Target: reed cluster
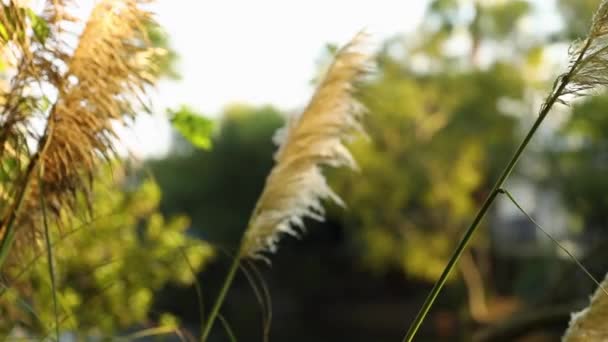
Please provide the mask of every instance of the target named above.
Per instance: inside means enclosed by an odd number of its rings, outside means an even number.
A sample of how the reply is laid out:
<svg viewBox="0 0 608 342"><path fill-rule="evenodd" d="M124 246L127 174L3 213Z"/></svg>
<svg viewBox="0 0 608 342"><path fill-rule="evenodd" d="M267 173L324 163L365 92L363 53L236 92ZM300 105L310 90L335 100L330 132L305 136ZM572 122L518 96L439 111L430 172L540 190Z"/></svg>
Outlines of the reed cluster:
<svg viewBox="0 0 608 342"><path fill-rule="evenodd" d="M163 51L153 47L147 36L148 27L154 23L151 13L145 10L147 0L98 1L80 34L76 31L81 24L75 16L70 15L77 4L68 0L45 1L41 14L35 13L19 1L2 2L3 9L0 13L0 47L9 64L7 81L0 94L2 106L0 116L0 157L7 174L1 185L0 267L7 258L15 240L19 246L14 252L35 246L42 227L41 215L45 210L56 220L65 212L76 213L80 196L87 197L99 165L116 158L116 128L141 111L147 88L155 83L158 72L155 60Z"/></svg>

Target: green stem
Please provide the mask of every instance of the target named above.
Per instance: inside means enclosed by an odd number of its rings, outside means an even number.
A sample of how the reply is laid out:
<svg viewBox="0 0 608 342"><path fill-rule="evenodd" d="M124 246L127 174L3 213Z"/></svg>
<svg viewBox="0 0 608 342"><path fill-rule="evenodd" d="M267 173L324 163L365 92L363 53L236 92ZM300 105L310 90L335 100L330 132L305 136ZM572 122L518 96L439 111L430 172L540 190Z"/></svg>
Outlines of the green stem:
<svg viewBox="0 0 608 342"><path fill-rule="evenodd" d="M402 341L405 342L411 342L422 324L434 302L445 284L448 278L478 227L481 221L484 217L499 193L503 185L510 175L531 140L553 106L558 100L563 93L570 80L591 44L592 40L588 38L577 59L572 65L568 73L562 77L558 87L554 89L542 108L537 119L525 137L504 170L469 227L467 229L448 262L441 275L430 292Z"/></svg>
<svg viewBox="0 0 608 342"><path fill-rule="evenodd" d="M1 238L0 247L0 272L2 269L4 264L7 259L15 238L15 226L25 202L30 187L33 180L33 176L36 171L40 157L40 153L36 153L32 159L26 171L23 185L18 194L15 204L11 207L7 216L2 221L0 227L0 236L5 235Z"/></svg>
<svg viewBox="0 0 608 342"><path fill-rule="evenodd" d="M53 259L52 245L48 222L46 207L44 196L44 185L42 175L43 170L40 170L39 181L40 193L39 197L42 216L42 220L44 229L44 233L46 245L49 274L51 282L52 295L55 324L56 342L60 340L60 328L59 323L58 302L57 297L56 276Z"/></svg>
<svg viewBox="0 0 608 342"><path fill-rule="evenodd" d="M39 166L43 159L45 153L52 139L54 128L54 124L53 117L49 117L48 122L43 136L39 144L39 149L32 157L25 171L22 187L18 191L15 202L6 215L2 219L0 223L0 271L1 271L11 249L15 236L16 225L28 195L30 186L34 179ZM51 114L55 111L55 106L52 107Z"/></svg>
<svg viewBox="0 0 608 342"><path fill-rule="evenodd" d="M185 246L180 246L179 249L181 254L184 259L190 270L194 280L194 284L198 302L200 319L201 329L204 327L205 323L204 302L202 288L199 280L197 277L197 273L195 268L190 261L187 254L184 249Z"/></svg>
<svg viewBox="0 0 608 342"><path fill-rule="evenodd" d="M218 314L218 318L224 327L227 334L230 340L230 342L237 342L237 339L230 325L226 319L220 314Z"/></svg>
<svg viewBox="0 0 608 342"><path fill-rule="evenodd" d="M241 252L234 257L234 258L224 282L207 320L202 334L201 341L206 342L209 335L212 329L215 320L218 315L227 293L233 281L240 264L241 256Z"/></svg>

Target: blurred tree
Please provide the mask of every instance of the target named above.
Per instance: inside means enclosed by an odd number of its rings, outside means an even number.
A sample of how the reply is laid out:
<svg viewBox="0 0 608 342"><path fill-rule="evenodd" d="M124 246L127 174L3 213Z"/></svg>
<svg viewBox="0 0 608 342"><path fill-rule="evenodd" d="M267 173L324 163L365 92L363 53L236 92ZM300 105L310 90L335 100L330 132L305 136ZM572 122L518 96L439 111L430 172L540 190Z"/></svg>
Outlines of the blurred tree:
<svg viewBox="0 0 608 342"><path fill-rule="evenodd" d="M518 118L527 115L530 92L541 83L535 72L543 59L542 46L538 42L541 37L523 36L518 22L532 14L532 5L526 1L461 1L439 0L431 3L427 19L421 28L424 38L411 45L398 40L389 41L378 57L379 76L370 82L360 95L370 111L367 122L370 138L369 142L358 142L353 146L355 157L360 163L362 174L352 176L339 173L333 178L350 209L342 215L345 228L352 231L347 234L353 255L368 269L383 274L397 267L414 278L433 281L438 278L466 226L470 221L520 139ZM476 241L459 265L462 277L467 287L471 313L476 320L496 319L503 315L499 306L490 308L485 303L489 297L484 288L491 283L492 244L488 237L489 229L480 229L476 234ZM489 293L497 292L492 286Z"/></svg>
<svg viewBox="0 0 608 342"><path fill-rule="evenodd" d="M213 148L210 152L190 149L182 150L183 140L178 137L176 148L183 151L164 160L150 162L150 166L163 190L162 210L167 213L184 213L191 217L193 230L203 238L220 246L231 248L236 246L242 233L246 227L248 218L263 187L265 177L273 165L272 156L275 148L271 138L277 128L282 125L283 119L278 111L270 107L255 108L243 105L232 105L225 110L218 125L217 132L212 139Z"/></svg>
<svg viewBox="0 0 608 342"><path fill-rule="evenodd" d="M556 189L567 211L569 237L576 247L577 255L584 258L586 265L596 277L602 278L608 267L606 248L608 242L606 238L605 229L608 216L605 209L608 203L605 193L608 185L604 175L608 167L608 120L605 114L608 110L608 95L600 93L573 106L570 116L563 124L559 132L549 143L551 147L545 153L551 166L545 177L541 182L542 187ZM555 290L560 298L577 295L584 299L591 291L594 285L586 282L581 284L571 284ZM573 267L562 271L563 276L578 271Z"/></svg>
<svg viewBox="0 0 608 342"><path fill-rule="evenodd" d="M135 324L148 324L154 292L170 282L191 286L195 278L193 272L199 271L213 254L211 247L203 242L189 237L183 233L190 226L186 217L175 217L168 220L157 211L161 196L159 187L151 180L134 183L116 173L105 172L104 176L95 185L92 196L94 212L91 219L66 217L67 225L52 237L54 244L53 253L57 267L56 280L61 312L59 318L63 329L85 334L92 333L112 335ZM51 282L46 258L43 250L37 253L27 253L21 257L23 262L10 268L5 274L9 287L4 283L0 296L1 331L5 333L14 326L25 327L27 331L41 333L51 330L54 320Z"/></svg>
<svg viewBox="0 0 608 342"><path fill-rule="evenodd" d="M164 53L158 55L155 62L158 66L158 70L162 76L174 80L178 80L180 76L177 66L178 65L179 57L176 51L171 48L170 40L166 32L162 26L154 23L149 23L147 29L148 37L154 46L164 50Z"/></svg>
<svg viewBox="0 0 608 342"><path fill-rule="evenodd" d="M382 55L382 63L378 79L371 82L361 95L370 112L367 125L371 140L353 145L355 157L360 163L362 174L353 176L339 174L334 180L350 209L344 214L346 226L359 228L354 231L355 249L369 267L380 270L399 264L409 273L432 281L439 275L463 227L474 213L484 192L496 176L497 166L503 164L514 146L516 119L497 108L498 100L505 98L522 99L524 83L515 66L499 63L484 71L422 75L408 69L406 64Z"/></svg>
<svg viewBox="0 0 608 342"><path fill-rule="evenodd" d="M558 7L564 19L563 34L564 38L569 41L584 37L588 31L589 27L589 21L592 17L601 1L602 0L558 0Z"/></svg>
<svg viewBox="0 0 608 342"><path fill-rule="evenodd" d="M466 37L468 51L464 50L456 54L462 56L474 65L478 64L480 59L480 50L483 44L489 44L492 48L492 58L503 57L502 54L512 57L514 52L531 48L519 38L518 22L532 13L532 6L527 0L495 1L469 0L465 1L449 0L433 0L429 7L427 18L421 27L424 37L413 51L422 53L430 57L439 59L439 70L443 69L448 65L446 57L454 52L446 53L446 49L454 39ZM496 43L506 43L505 49Z"/></svg>
<svg viewBox="0 0 608 342"><path fill-rule="evenodd" d="M534 14L533 1L471 1L437 0L432 2L427 19L413 44L397 38L389 42L378 56L379 73L368 81L360 95L372 113L366 118L370 141L354 143L353 148L362 170L360 175L351 176L338 171L332 174L332 182L349 207L348 211L333 214L332 223L318 229L332 228L348 245L351 258L378 276L397 269L418 279L433 281L438 276L461 233L514 148L519 136L519 119L536 114L526 107L540 85L545 93L548 86L536 71L546 63L543 51L549 44L548 37L525 31L519 23ZM232 106L224 112L212 141L214 148L211 152L193 151L178 136L175 155L150 163L165 193L161 206L165 213L186 213L192 217L194 231L205 239L231 250L237 244L272 162L273 145L270 137L282 122L281 113L269 107ZM605 105L599 98L599 104L581 104L597 114L584 121L584 131L593 131L591 142L574 137L581 124L571 121L563 132L566 143L579 142L563 150L564 140L557 141L558 158L553 187L569 182L564 191L568 207L586 217L586 225L601 225L604 200L601 193L600 169L597 164L603 144L601 113ZM346 266L338 276L328 265L319 266L324 256L309 257L307 272L291 263L297 257L284 250L281 260L288 272L308 291L292 288L294 293L272 292L294 307L303 293L312 293L308 299L332 286L343 290L342 278L350 271ZM574 14L594 7L591 2L561 0L559 8L567 20L566 31L579 32L588 25L588 14ZM522 274L537 273L547 264L526 259L520 264L508 264L508 287ZM480 261L479 251L489 247L485 228L478 232L474 261ZM541 283L528 281L527 287L544 288L546 278L541 274ZM582 147L596 146L587 153ZM308 269L324 268L316 273ZM341 227L334 222L339 216Z"/></svg>
<svg viewBox="0 0 608 342"><path fill-rule="evenodd" d="M603 175L608 167L608 119L605 114L608 109L608 97L604 95L593 97L576 105L573 109L570 119L566 121L558 137L560 143L551 151L554 158L555 166L548 181L556 181L563 194L562 198L570 210L580 216L582 226L577 227L598 232L603 230L608 217L603 209L608 205L608 199L605 195L608 184Z"/></svg>
<svg viewBox="0 0 608 342"><path fill-rule="evenodd" d="M605 194L608 184L603 176L608 166L608 120L605 114L608 110L608 96L603 92L578 102L568 109L556 133L545 145L545 156L549 160L547 171L539 181L540 186L556 190L566 209L569 219L567 226L571 235L567 236L575 243L577 255L582 257L592 273L599 278L603 277L608 266L606 262L606 249L605 226L608 219L605 208L608 203ZM584 0L579 1L559 0L558 7L566 24L562 29L563 39L575 39L585 35L588 29L589 21L601 0ZM555 290L561 299L575 296L586 297L594 286L588 283L573 284ZM575 267L562 271L562 278L577 271Z"/></svg>

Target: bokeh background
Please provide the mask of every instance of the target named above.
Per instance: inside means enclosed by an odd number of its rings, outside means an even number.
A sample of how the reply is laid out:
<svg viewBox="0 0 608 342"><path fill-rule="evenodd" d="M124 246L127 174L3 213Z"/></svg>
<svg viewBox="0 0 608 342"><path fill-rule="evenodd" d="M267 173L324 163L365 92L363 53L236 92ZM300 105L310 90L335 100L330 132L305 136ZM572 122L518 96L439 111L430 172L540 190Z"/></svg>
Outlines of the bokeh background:
<svg viewBox="0 0 608 342"><path fill-rule="evenodd" d="M164 111L136 121L134 131L124 132L126 144L137 158L129 177L106 175L111 191L101 182L96 200L100 210L114 213L94 223L100 232L76 240L58 256L62 275L64 307L73 311L74 325L89 331L117 334L159 324L178 324L195 337L201 329L201 308L207 312L217 293L273 162L272 136L289 115L300 112L338 47L368 25L377 72L362 85L358 96L370 111L364 121L370 139L359 139L350 145L361 171L328 170L329 182L349 207L330 207L326 222L309 222L303 239L285 238L269 265L263 262L245 263L229 293L221 313L240 341L262 341L264 326L269 323L271 341L400 341L464 231L536 115L555 78L567 67L569 43L584 35L600 0L465 0L387 1L338 1L333 4L239 1L209 3L161 1L155 8L166 33L155 36L160 44L174 49L166 66L168 76L154 96L155 105L204 116L209 138L198 149L171 128ZM558 341L569 321L570 313L584 307L595 285L567 255L510 202L502 197L492 208L421 329L418 341ZM608 272L608 180L608 95L600 92L568 107L556 105L506 185L529 215L583 263L599 280ZM43 265L29 291L38 294L38 304L51 302ZM216 324L211 341L229 341L221 324ZM120 283L107 290L99 284L108 281ZM20 318L24 309L14 308L12 315ZM35 311L50 320L50 312ZM202 305L198 300L197 287L203 295Z"/></svg>
<svg viewBox="0 0 608 342"><path fill-rule="evenodd" d="M354 142L351 148L362 169L359 173L330 171L331 183L349 206L346 211L333 207L326 223L310 223L308 233L302 240L288 239L273 258L271 267L256 263L273 300L271 339L279 341L398 341L448 259L451 251L536 114L555 77L565 68L569 43L585 34L598 0L520 1L475 1L437 0L428 2L411 28L406 21L409 4L402 4L403 30L386 37L377 50L378 73L363 87L360 97L371 111L365 122L371 139ZM493 208L422 329L421 341L468 341L474 338L538 341L556 341L566 327L570 312L584 304L594 285L570 259L507 200L502 198ZM605 177L608 98L601 93L572 107L556 107L507 185L531 216L573 253L600 279L607 272L606 253ZM252 105L240 101L208 115L218 118L211 151L194 151L176 137L167 157L148 162L163 191L161 210L168 214L185 213L192 219L191 232L228 252L234 250L272 163L273 146L270 139L285 117L298 109L281 104ZM245 276L240 275L223 310L241 340L260 340L262 321L261 308ZM158 307L175 311L180 317L196 317L192 290L168 288L159 296ZM220 253L199 276L208 297L213 298L230 261ZM322 71L338 41L328 41L327 49L318 49L317 68ZM371 13L395 12L390 4L370 3ZM276 43L276 50L288 49L283 43ZM335 16L335 26L340 26L341 16Z"/></svg>

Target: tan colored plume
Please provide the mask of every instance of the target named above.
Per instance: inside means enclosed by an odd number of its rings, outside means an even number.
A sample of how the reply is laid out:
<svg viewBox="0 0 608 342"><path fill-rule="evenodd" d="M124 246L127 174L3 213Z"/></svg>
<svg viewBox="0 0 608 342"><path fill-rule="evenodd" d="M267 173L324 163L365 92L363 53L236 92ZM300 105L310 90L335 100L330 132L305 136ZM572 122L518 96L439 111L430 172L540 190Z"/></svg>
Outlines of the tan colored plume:
<svg viewBox="0 0 608 342"><path fill-rule="evenodd" d="M365 108L354 98L355 84L369 72L370 57L361 51L366 34L360 33L349 43L339 51L313 96L310 102L301 115L288 120L287 125L276 133L275 140L279 147L275 155L276 164L266 180L265 187L256 205L244 236L239 255L247 257L260 257L261 252L275 252L281 234L299 235L299 230L304 229L304 218L324 220L323 200L329 199L338 204L343 205L341 200L328 185L322 171L323 166L356 168L356 163L344 143L363 132L360 120Z"/></svg>
<svg viewBox="0 0 608 342"><path fill-rule="evenodd" d="M593 18L587 37L574 43L570 50L572 72L561 77L568 77L567 85L560 95L570 95L579 96L587 94L591 90L608 86L608 0L602 0ZM565 102L563 98L561 102Z"/></svg>
<svg viewBox="0 0 608 342"><path fill-rule="evenodd" d="M114 144L116 140L114 125L129 117L134 117L141 108L137 105L146 85L153 84L155 71L149 60L155 52L147 43L145 24L152 21L149 13L140 7L144 1L130 0L101 0L95 7L80 38L79 43L72 57L67 60L68 72L57 86L60 95L50 114L46 134L50 139L44 146L43 160L44 170L45 198L59 207L70 204L73 199L70 192L88 189L87 181L101 161L110 161L114 156Z"/></svg>
<svg viewBox="0 0 608 342"><path fill-rule="evenodd" d="M603 342L608 341L608 295L605 289L608 288L608 276L603 282L601 287L597 289L591 300L590 306L578 313L573 314L569 327L562 340L564 342Z"/></svg>
<svg viewBox="0 0 608 342"><path fill-rule="evenodd" d="M101 0L97 2L81 33L75 48L70 48L68 37L74 33L66 31L77 19L68 14L72 3L67 0L48 0L41 15L48 26L48 37L25 39L23 33L8 34L12 40L5 45L16 52L16 70L7 93L1 97L5 99L0 132L0 159L6 156L4 152L23 147L20 154L29 156L18 176L8 185L2 183L3 189L11 185L13 197L2 204L2 224L0 234L3 245L8 231L17 230L17 244L22 235L34 236L41 223L39 216L42 202L57 219L63 210L76 209L78 194L89 192L97 167L115 157L116 134L114 128L143 109L142 101L148 86L154 83L158 74L155 58L161 51L153 47L147 36L149 26L154 24L151 13L144 9L149 0ZM57 94L50 107L45 109L41 104L47 101L40 92L53 87ZM24 147L26 138L38 140L37 149L32 153ZM42 135L32 130L32 122L40 123L41 119L47 123ZM8 8L18 15L22 13L15 1L9 1ZM13 19L0 16L0 23L10 28ZM24 17L22 27L27 27L28 19Z"/></svg>

